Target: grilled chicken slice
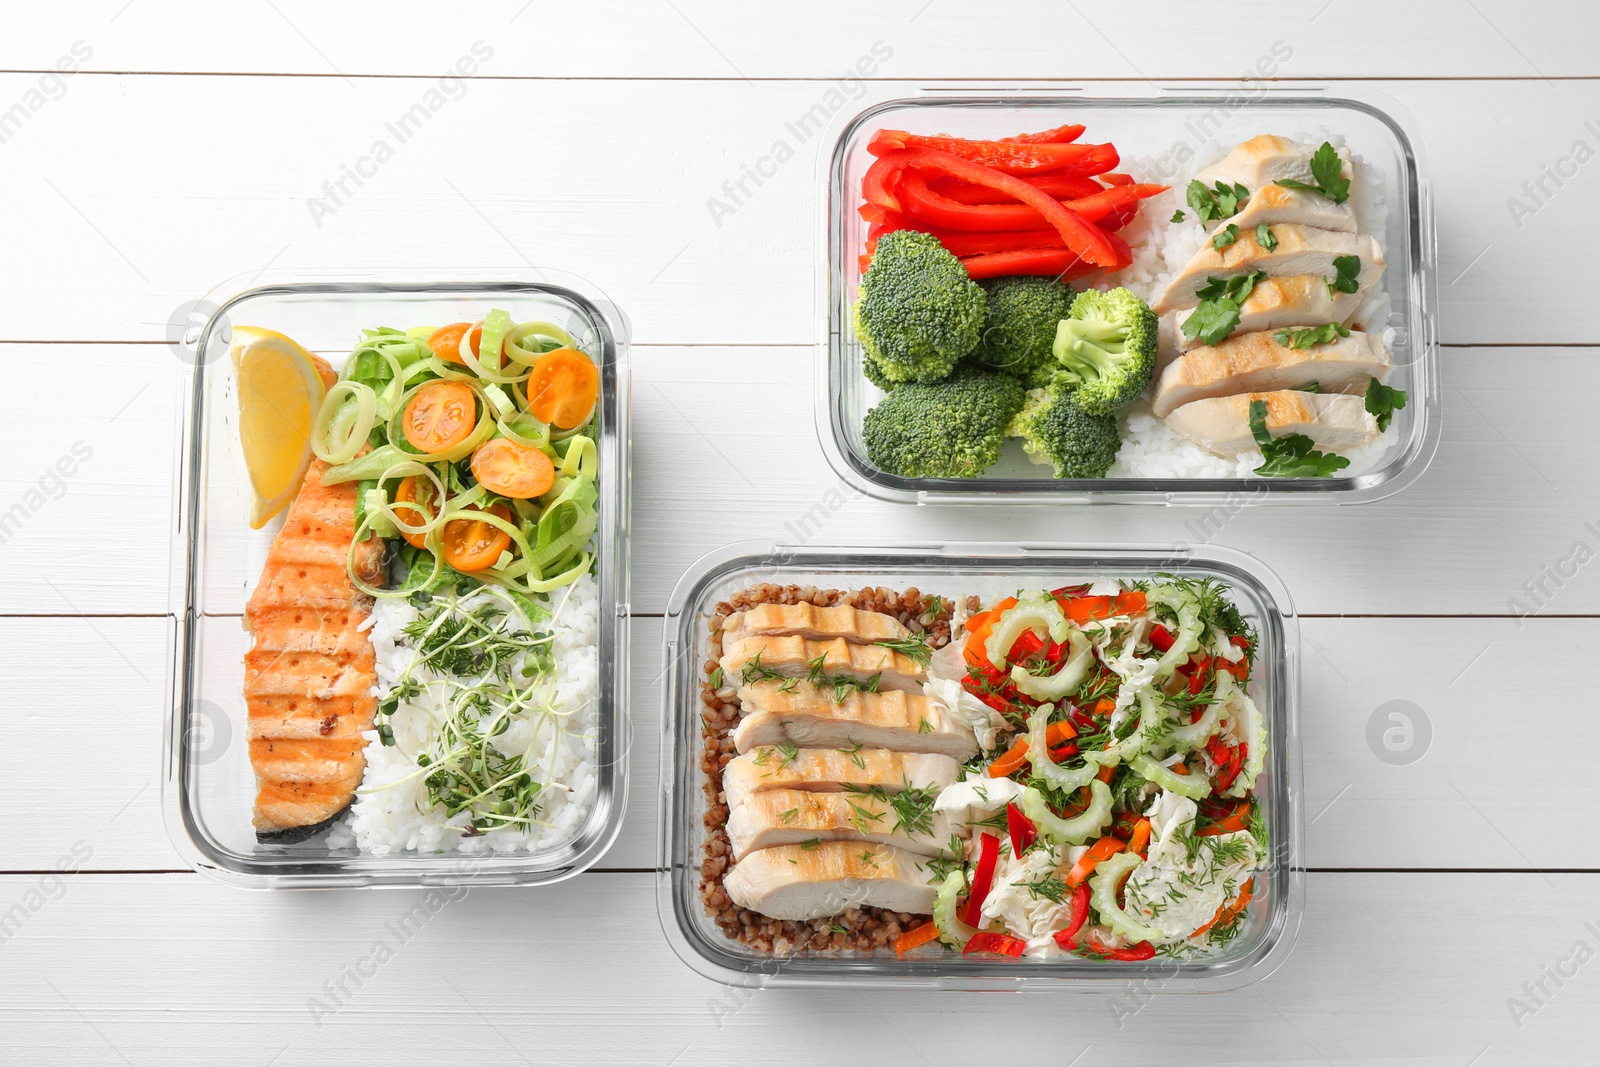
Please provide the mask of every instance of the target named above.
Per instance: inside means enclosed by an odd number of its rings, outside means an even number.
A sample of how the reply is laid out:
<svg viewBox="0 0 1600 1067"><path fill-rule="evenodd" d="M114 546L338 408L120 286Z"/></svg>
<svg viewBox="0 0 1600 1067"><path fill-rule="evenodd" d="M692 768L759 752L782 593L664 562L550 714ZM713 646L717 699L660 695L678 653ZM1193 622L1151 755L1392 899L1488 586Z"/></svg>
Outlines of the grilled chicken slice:
<svg viewBox="0 0 1600 1067"><path fill-rule="evenodd" d="M1330 322L1345 324L1355 312L1362 298L1360 294L1331 293L1323 275L1294 275L1280 278L1267 278L1257 283L1240 309L1240 322L1234 333L1271 331L1288 326L1319 325ZM1163 326L1170 324L1170 331L1180 351L1200 346L1203 342L1183 336L1180 324L1192 312L1186 308L1163 315Z"/></svg>
<svg viewBox="0 0 1600 1067"><path fill-rule="evenodd" d="M1291 224L1353 234L1357 232L1356 218L1351 202L1336 203L1319 193L1270 184L1252 190L1249 199L1235 215L1215 223L1212 232L1231 223L1237 225L1241 231L1252 230L1259 224Z"/></svg>
<svg viewBox="0 0 1600 1067"><path fill-rule="evenodd" d="M1296 389L1315 383L1321 393L1364 393L1371 378L1385 379L1392 367L1391 355L1381 339L1357 330L1347 337L1297 350L1280 345L1272 332L1236 333L1215 347L1203 346L1191 350L1166 367L1157 383L1152 407L1156 415L1165 416L1180 406L1200 399L1243 393Z"/></svg>
<svg viewBox="0 0 1600 1067"><path fill-rule="evenodd" d="M1270 227L1278 244L1270 251L1258 245L1254 229L1241 229L1236 241L1219 251L1207 243L1173 279L1154 307L1158 314L1198 305L1197 291L1212 277L1223 278L1256 270L1263 271L1270 277L1312 274L1325 278L1335 278L1334 259L1352 255L1361 260L1357 283L1361 291L1370 288L1382 274L1385 262L1380 246L1373 237L1284 224Z"/></svg>
<svg viewBox="0 0 1600 1067"><path fill-rule="evenodd" d="M1260 399L1268 405L1265 424L1274 437L1297 433L1310 437L1319 450L1344 452L1373 443L1379 436L1375 418L1365 410L1363 397L1340 394L1325 395L1296 391L1274 391L1201 399L1177 408L1165 418L1169 427L1210 451L1229 457L1256 447L1249 425L1249 402Z"/></svg>
<svg viewBox="0 0 1600 1067"><path fill-rule="evenodd" d="M886 794L805 791L777 789L751 794L728 815L727 828L735 861L756 850L819 840L861 841L889 845L922 855L938 855L952 836L947 817L930 809L934 794L916 795L917 809L908 816L921 827L907 826Z"/></svg>
<svg viewBox="0 0 1600 1067"><path fill-rule="evenodd" d="M742 754L729 761L723 769L723 794L730 809L738 807L753 793L775 789L839 792L848 787L867 789L876 787L888 792L911 788L940 790L956 781L960 764L946 755L890 752L886 750L865 748L849 751L829 749L787 749L770 746Z"/></svg>
<svg viewBox="0 0 1600 1067"><path fill-rule="evenodd" d="M1196 178L1211 189L1217 181L1242 184L1252 193L1281 179L1287 178L1314 184L1310 161L1321 144L1308 144L1273 135L1259 135L1236 145L1222 161L1196 174ZM1341 176L1349 180L1354 174L1348 149L1340 148L1335 150L1341 160Z"/></svg>
<svg viewBox="0 0 1600 1067"><path fill-rule="evenodd" d="M837 915L850 908L873 906L904 913L931 914L936 892L922 857L888 845L843 841L821 841L814 845L787 845L751 852L725 875L723 886L733 903L774 919L807 920Z"/></svg>
<svg viewBox="0 0 1600 1067"><path fill-rule="evenodd" d="M731 644L724 642L724 654L720 662L726 678L746 683L776 676L780 678L818 678L825 687L835 678L878 689L921 693L926 674L922 667L908 657L881 646L852 643L840 637L825 641L811 640L795 635L749 637Z"/></svg>
<svg viewBox="0 0 1600 1067"><path fill-rule="evenodd" d="M346 569L348 558L364 580L376 582L382 575L382 544L376 537L356 545L353 554L355 483L326 486L320 481L327 464L314 459L269 551L259 582L247 603L243 621L255 640L245 659L244 695L247 703L249 751L258 786L253 823L261 840L292 841L312 835L348 806L365 769L363 731L371 727L376 707L374 650L363 626L372 605L350 582Z"/></svg>
<svg viewBox="0 0 1600 1067"><path fill-rule="evenodd" d="M722 629L724 644L736 643L753 636L796 635L810 639L843 638L852 642L866 644L887 640L901 640L909 636L909 630L897 619L886 614L861 610L848 606L819 607L808 603L793 605L765 604L728 616Z"/></svg>
<svg viewBox="0 0 1600 1067"><path fill-rule="evenodd" d="M979 745L971 729L953 718L942 704L922 695L895 690L873 693L852 690L836 703L833 689L820 689L806 681L798 681L786 692L784 683L768 680L741 687L739 697L743 716L733 735L737 750L742 753L758 747L787 743L804 748L845 749L860 745L897 751L940 753L962 762L977 754Z"/></svg>

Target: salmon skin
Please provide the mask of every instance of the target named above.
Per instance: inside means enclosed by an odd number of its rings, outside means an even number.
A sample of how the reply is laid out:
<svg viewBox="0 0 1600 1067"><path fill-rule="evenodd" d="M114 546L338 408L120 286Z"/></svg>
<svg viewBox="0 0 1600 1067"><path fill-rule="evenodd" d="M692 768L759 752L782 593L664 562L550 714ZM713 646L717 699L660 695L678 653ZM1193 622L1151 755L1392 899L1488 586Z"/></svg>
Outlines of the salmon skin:
<svg viewBox="0 0 1600 1067"><path fill-rule="evenodd" d="M374 649L362 626L371 611L371 600L355 588L346 571L354 530L355 483L324 485L321 480L328 464L313 458L301 488L269 550L259 582L247 603L243 620L255 643L244 659L249 751L258 786L252 821L260 842L285 843L303 840L323 830L349 806L365 770L363 731L371 728L376 710ZM363 581L374 585L383 578L383 542L375 536L357 544L351 564Z"/></svg>

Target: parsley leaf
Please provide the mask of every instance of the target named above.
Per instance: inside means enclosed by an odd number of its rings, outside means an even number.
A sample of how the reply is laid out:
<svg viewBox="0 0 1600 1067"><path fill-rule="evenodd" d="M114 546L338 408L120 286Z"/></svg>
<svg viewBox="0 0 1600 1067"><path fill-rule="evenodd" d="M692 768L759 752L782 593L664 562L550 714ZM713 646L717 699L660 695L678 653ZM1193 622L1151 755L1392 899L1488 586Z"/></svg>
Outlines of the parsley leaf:
<svg viewBox="0 0 1600 1067"><path fill-rule="evenodd" d="M1278 246L1278 241L1267 223L1263 222L1257 225L1255 232L1256 243L1264 250L1270 252Z"/></svg>
<svg viewBox="0 0 1600 1067"><path fill-rule="evenodd" d="M1330 293L1339 292L1353 294L1359 291L1358 279L1360 271L1360 261L1358 256L1347 255L1334 258L1332 262L1336 272L1335 279L1326 279Z"/></svg>
<svg viewBox="0 0 1600 1067"><path fill-rule="evenodd" d="M1237 225L1231 223L1220 229L1212 236L1211 241L1213 248L1219 251L1230 246L1237 241L1239 230Z"/></svg>
<svg viewBox="0 0 1600 1067"><path fill-rule="evenodd" d="M1312 157L1310 164L1314 185L1291 179L1280 179L1275 183L1286 188L1319 193L1335 203L1343 203L1349 196L1350 180L1342 176L1342 161L1330 142L1324 142Z"/></svg>
<svg viewBox="0 0 1600 1067"><path fill-rule="evenodd" d="M1273 334L1274 339L1279 345L1292 350L1303 350L1317 344L1330 343L1339 338L1350 337L1350 329L1338 323L1328 323L1320 326L1284 329Z"/></svg>
<svg viewBox="0 0 1600 1067"><path fill-rule="evenodd" d="M1235 183L1231 186L1220 181L1216 182L1213 189L1208 189L1198 180L1192 180L1187 188L1187 202L1202 223L1228 218L1237 213L1249 196L1248 190L1241 184Z"/></svg>
<svg viewBox="0 0 1600 1067"><path fill-rule="evenodd" d="M1291 434L1276 438L1272 437L1265 424L1267 404L1260 400L1251 400L1249 407L1249 424L1253 437L1263 453L1263 464L1254 471L1258 475L1282 477L1327 477L1349 465L1349 460L1342 456L1317 451L1311 438L1302 434Z"/></svg>
<svg viewBox="0 0 1600 1067"><path fill-rule="evenodd" d="M1393 412L1405 408L1409 396L1405 391L1385 386L1376 379L1371 378L1365 397L1365 409L1375 416L1379 430L1386 431L1392 419Z"/></svg>
<svg viewBox="0 0 1600 1067"><path fill-rule="evenodd" d="M1293 387L1295 391L1301 391L1311 393L1320 393L1320 382L1313 381L1302 385Z"/></svg>
<svg viewBox="0 0 1600 1067"><path fill-rule="evenodd" d="M1216 345L1229 336L1240 322L1240 309L1258 283L1266 278L1265 272L1254 271L1224 279L1208 277L1207 284L1195 292L1201 302L1180 326L1186 338L1198 338L1204 345Z"/></svg>
<svg viewBox="0 0 1600 1067"><path fill-rule="evenodd" d="M1181 209L1175 211L1170 220L1173 223L1181 223L1185 218L1185 212Z"/></svg>

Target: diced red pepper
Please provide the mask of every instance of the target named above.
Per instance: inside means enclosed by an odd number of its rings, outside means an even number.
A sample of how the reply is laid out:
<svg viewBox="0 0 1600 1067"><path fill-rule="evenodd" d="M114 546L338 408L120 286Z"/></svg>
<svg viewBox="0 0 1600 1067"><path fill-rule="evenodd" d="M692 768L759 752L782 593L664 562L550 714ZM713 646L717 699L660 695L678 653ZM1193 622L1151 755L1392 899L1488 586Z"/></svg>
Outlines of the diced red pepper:
<svg viewBox="0 0 1600 1067"><path fill-rule="evenodd" d="M975 870L963 919L968 925L976 927L982 926L981 915L982 906L991 889L998 860L999 839L994 835L986 832L981 835L979 857Z"/></svg>
<svg viewBox="0 0 1600 1067"><path fill-rule="evenodd" d="M1076 940L1086 922L1090 907L1091 887L1085 882L1076 887L1073 894L1068 926L1053 935L1057 943L1063 950L1072 951L1077 947Z"/></svg>
<svg viewBox="0 0 1600 1067"><path fill-rule="evenodd" d="M1026 133L997 139L1004 142L1029 144L1050 143L1066 143L1075 141L1087 128L1079 124L1067 124L1052 129L1031 133Z"/></svg>
<svg viewBox="0 0 1600 1067"><path fill-rule="evenodd" d="M1080 750L1076 743L1067 743L1050 749L1050 756L1053 762L1060 763L1079 754Z"/></svg>
<svg viewBox="0 0 1600 1067"><path fill-rule="evenodd" d="M1021 857L1027 849L1037 839L1037 831L1032 821L1017 808L1015 804L1008 802L1006 811L1008 829L1014 856Z"/></svg>
<svg viewBox="0 0 1600 1067"><path fill-rule="evenodd" d="M1203 653L1199 659L1192 664L1188 673L1188 685L1187 690L1190 695L1197 695L1204 689L1210 674L1211 657Z"/></svg>
<svg viewBox="0 0 1600 1067"><path fill-rule="evenodd" d="M1165 653L1173 647L1174 641L1174 635L1164 626L1160 624L1155 624L1152 629L1150 635L1150 644L1159 651Z"/></svg>
<svg viewBox="0 0 1600 1067"><path fill-rule="evenodd" d="M1012 958L1020 958L1026 948L1026 942L1010 935L996 932L983 931L971 936L963 950L963 955L986 954L994 954Z"/></svg>
<svg viewBox="0 0 1600 1067"><path fill-rule="evenodd" d="M967 139L941 136L926 136L891 130L879 130L870 139L867 148L870 153L880 158L897 150L918 149L946 153L964 161L992 168L1009 175L1038 173L1065 169L1086 176L1104 173L1117 165L1119 157L1113 145L1078 144L1067 142L1027 142Z"/></svg>
<svg viewBox="0 0 1600 1067"><path fill-rule="evenodd" d="M1009 651L1007 656L1008 662L1017 663L1043 651L1045 646L1043 640L1033 630L1025 630L1016 640Z"/></svg>
<svg viewBox="0 0 1600 1067"><path fill-rule="evenodd" d="M1034 208L1060 233L1068 248L1078 253L1086 261L1102 267L1112 267L1117 261L1118 249L1099 228L1085 221L1053 198L1021 180L988 167L942 152L916 148L908 148L882 155L863 176L862 194L867 201L894 210L903 210L898 189L890 189L891 184L909 168L946 174L977 184L995 188L1015 196L1017 200Z"/></svg>

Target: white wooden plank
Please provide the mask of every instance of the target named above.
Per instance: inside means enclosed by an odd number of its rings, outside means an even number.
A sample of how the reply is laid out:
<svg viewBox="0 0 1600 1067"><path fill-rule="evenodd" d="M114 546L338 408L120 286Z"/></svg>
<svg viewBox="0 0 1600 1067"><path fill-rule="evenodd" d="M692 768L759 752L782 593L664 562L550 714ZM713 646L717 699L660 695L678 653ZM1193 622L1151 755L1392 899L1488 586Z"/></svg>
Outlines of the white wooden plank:
<svg viewBox="0 0 1600 1067"><path fill-rule="evenodd" d="M951 992L873 990L859 987L731 990L690 973L657 931L650 874L596 875L539 890L480 890L451 903L413 891L261 896L207 884L197 877L77 876L64 880L4 945L0 984L7 1047L19 1063L293 1066L345 1061L426 1064L470 1058L493 1062L747 1065L754 1054L775 1067L855 1060L894 1063L980 1062L994 1055L996 1034L1019 1062L1105 1064L1166 1062L1179 1048L1185 1061L1200 1064L1590 1064L1597 995L1589 961L1575 966L1575 945L1595 954L1597 876L1373 874L1312 874L1301 942L1277 974L1253 987L1214 996L1160 995L1133 983L1123 994L1049 1000ZM1516 1025L1507 1003L1541 978L1549 995ZM8 904L39 888L36 878L0 878L0 900ZM324 985L343 980L348 994L330 1015L313 1015L314 998L335 1007ZM405 941L394 932L415 906L419 910ZM1559 987L1544 976L1547 966L1569 972Z"/></svg>
<svg viewBox="0 0 1600 1067"><path fill-rule="evenodd" d="M816 337L811 295L817 263L815 135L799 142L786 124L831 91L815 82L595 81L490 81L466 84L453 102L427 80L121 76L78 79L62 99L46 102L4 144L10 164L0 176L0 194L12 206L13 242L31 251L27 270L16 270L0 320L0 341L73 337L112 341L165 339L171 314L226 279L254 275L269 265L304 272L483 269L533 263L590 277L631 313L640 339L655 343L810 343ZM1530 216L1514 218L1506 203L1583 138L1595 147L1589 82L1384 82L1426 131L1441 239L1439 311L1444 339L1456 343L1570 343L1591 341L1586 266L1600 232L1580 171ZM783 139L794 154L734 215L713 215L706 204ZM388 126L416 104L427 114L430 92L438 108L403 141ZM0 75L0 102L34 92L37 75ZM870 97L904 96L917 82L875 82ZM1507 297L1539 304L1538 315L1505 315ZM1130 157L1171 147L1117 140ZM367 171L359 187L344 175L346 166ZM1467 135L1460 115L1483 116Z"/></svg>
<svg viewBox="0 0 1600 1067"><path fill-rule="evenodd" d="M1303 622L1302 728L1305 778L1306 863L1314 867L1600 868L1600 790L1585 771L1600 734L1584 675L1562 669L1555 650L1591 647L1600 637L1600 620L1538 619L1519 629L1511 619L1313 619ZM0 670L9 683L0 696L0 748L49 758L17 758L0 782L0 870L45 870L65 845L81 838L94 847L97 870L169 870L183 867L162 826L159 795L165 619L0 619ZM659 787L661 619L633 620L631 798L621 834L601 868L654 868ZM1406 725L1387 718L1395 710L1411 719L1413 763L1386 763L1367 735L1375 715L1383 731ZM1561 782L1561 819L1549 818L1552 797L1541 789L1505 789L1505 781ZM240 797L249 797L249 767L239 760ZM1507 742L1516 736L1560 740L1559 744ZM244 733L237 723L229 743L239 745ZM216 702L237 714L237 701Z"/></svg>
<svg viewBox="0 0 1600 1067"><path fill-rule="evenodd" d="M1444 433L1438 457L1422 481L1387 501L1328 513L1319 508L1253 508L1213 519L1190 508L916 508L847 497L818 450L812 413L814 350L806 347L648 348L635 350L633 607L657 613L684 569L704 552L734 540L835 543L981 541L1215 541L1254 553L1283 575L1300 611L1314 613L1593 613L1600 610L1595 568L1577 564L1575 546L1599 552L1596 472L1587 460L1600 441L1583 399L1599 386L1600 365L1586 349L1447 349L1444 358ZM49 391L55 366L81 366L108 388L82 395L83 415L69 427L48 407L18 411L23 460L0 471L0 513L26 499L50 465L80 439L95 450L56 499L0 546L0 612L158 612L167 609L165 547L171 506L172 356L162 344L121 346L0 346L0 353L29 384ZM243 574L234 604L219 600L212 611L242 610Z"/></svg>
<svg viewBox="0 0 1600 1067"><path fill-rule="evenodd" d="M76 39L93 49L82 69L104 71L199 71L334 74L429 74L447 67L461 48L479 37L497 47L496 74L524 77L838 77L876 39L891 45L893 76L939 78L1240 77L1275 39L1293 43L1294 57L1281 73L1294 77L1469 76L1535 77L1596 73L1593 56L1583 43L1594 36L1593 13L1570 4L1536 3L1537 16L1508 0L1482 0L1471 8L1441 0L1396 6L1376 0L1347 0L1330 9L1253 0L1233 6L1235 17L1222 21L1153 16L1151 8L1043 6L1015 0L986 4L979 20L960 5L911 0L866 6L835 0L808 5L803 17L700 1L563 5L545 0L499 0L449 11L418 0L389 4L320 5L300 0L244 7L223 24L203 5L192 2L127 8L117 0L28 11L0 48L0 67L50 70ZM1417 49L1414 44L1448 29L1450 47Z"/></svg>

